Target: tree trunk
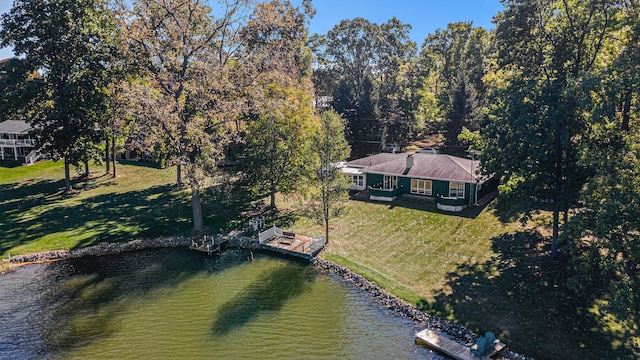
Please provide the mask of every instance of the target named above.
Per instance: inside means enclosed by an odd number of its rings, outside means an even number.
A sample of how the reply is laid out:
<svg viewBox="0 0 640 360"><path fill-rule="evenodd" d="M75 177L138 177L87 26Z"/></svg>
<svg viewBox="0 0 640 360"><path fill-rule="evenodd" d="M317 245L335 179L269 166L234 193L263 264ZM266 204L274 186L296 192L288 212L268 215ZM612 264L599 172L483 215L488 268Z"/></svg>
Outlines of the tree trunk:
<svg viewBox="0 0 640 360"><path fill-rule="evenodd" d="M179 164L177 164L176 167L176 185L181 186L182 186L181 166L180 164Z"/></svg>
<svg viewBox="0 0 640 360"><path fill-rule="evenodd" d="M84 177L88 178L90 174L89 163L88 159L87 161L84 162L85 170Z"/></svg>
<svg viewBox="0 0 640 360"><path fill-rule="evenodd" d="M557 244L559 236L559 207L556 202L554 206L553 215L553 230L552 241L551 254L551 258L555 258L557 254L557 249L558 245Z"/></svg>
<svg viewBox="0 0 640 360"><path fill-rule="evenodd" d="M272 191L270 195L270 207L275 209L276 207L276 196L275 191Z"/></svg>
<svg viewBox="0 0 640 360"><path fill-rule="evenodd" d="M115 133L112 137L111 142L111 159L112 163L113 173L112 177L115 178L116 176L116 161L115 142Z"/></svg>
<svg viewBox="0 0 640 360"><path fill-rule="evenodd" d="M198 190L194 187L192 187L192 194L191 198L192 202L193 224L194 222L193 234L202 234L204 230L203 216L201 202Z"/></svg>
<svg viewBox="0 0 640 360"><path fill-rule="evenodd" d="M629 123L630 119L630 115L632 98L633 93L630 87L625 90L623 107L622 112L622 120L621 129L626 133L628 133L630 129Z"/></svg>
<svg viewBox="0 0 640 360"><path fill-rule="evenodd" d="M553 229L551 253L551 259L555 258L557 254L557 244L559 236L560 203L562 184L562 174L563 154L562 137L560 134L560 130L556 130L555 140L556 154L554 175L553 204Z"/></svg>
<svg viewBox="0 0 640 360"><path fill-rule="evenodd" d="M66 193L70 193L72 190L70 179L70 165L68 162L66 156L64 159L65 180L65 191Z"/></svg>
<svg viewBox="0 0 640 360"><path fill-rule="evenodd" d="M328 245L329 243L329 218L327 217L325 217L325 222L324 220L325 226L325 245Z"/></svg>
<svg viewBox="0 0 640 360"><path fill-rule="evenodd" d="M110 155L110 140L109 136L106 136L105 143L105 155L106 167L105 174L109 174L110 172L110 166L111 162Z"/></svg>

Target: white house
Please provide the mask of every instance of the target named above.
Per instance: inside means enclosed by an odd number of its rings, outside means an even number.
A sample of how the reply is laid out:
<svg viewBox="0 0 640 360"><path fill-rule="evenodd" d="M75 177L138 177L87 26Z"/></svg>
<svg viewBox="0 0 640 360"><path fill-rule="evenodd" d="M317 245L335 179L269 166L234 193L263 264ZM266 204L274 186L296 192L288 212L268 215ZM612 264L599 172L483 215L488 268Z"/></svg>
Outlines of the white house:
<svg viewBox="0 0 640 360"><path fill-rule="evenodd" d="M24 121L16 120L7 120L0 123L0 160L24 160L24 163L31 164L38 158L37 152L35 149L35 140L32 136L31 131L31 126Z"/></svg>

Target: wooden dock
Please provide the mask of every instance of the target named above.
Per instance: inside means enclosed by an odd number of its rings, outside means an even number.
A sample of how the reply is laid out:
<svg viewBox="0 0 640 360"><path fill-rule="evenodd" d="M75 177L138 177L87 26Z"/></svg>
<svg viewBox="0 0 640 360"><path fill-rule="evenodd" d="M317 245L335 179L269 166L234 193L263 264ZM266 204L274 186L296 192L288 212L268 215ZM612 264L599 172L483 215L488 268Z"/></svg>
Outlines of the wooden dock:
<svg viewBox="0 0 640 360"><path fill-rule="evenodd" d="M215 252L220 252L221 245L229 239L226 239L210 236L205 235L200 238L196 239L192 239L189 248L196 251L205 252L209 255L211 255Z"/></svg>
<svg viewBox="0 0 640 360"><path fill-rule="evenodd" d="M457 360L485 360L489 359L505 347L505 344L498 342L495 343L494 351L484 356L478 356L471 353L470 348L448 338L435 331L429 329L425 329L416 334L416 338L420 341L437 350Z"/></svg>
<svg viewBox="0 0 640 360"><path fill-rule="evenodd" d="M266 250L310 260L321 251L325 244L324 237L311 237L284 231L275 226L260 233L259 236L260 247Z"/></svg>

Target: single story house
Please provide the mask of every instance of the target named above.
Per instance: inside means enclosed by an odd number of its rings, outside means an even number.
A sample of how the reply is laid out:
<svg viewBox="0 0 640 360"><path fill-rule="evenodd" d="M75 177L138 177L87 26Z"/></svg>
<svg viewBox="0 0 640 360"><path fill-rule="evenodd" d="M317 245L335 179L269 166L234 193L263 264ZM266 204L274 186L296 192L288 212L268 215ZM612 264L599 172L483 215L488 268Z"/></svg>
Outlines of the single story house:
<svg viewBox="0 0 640 360"><path fill-rule="evenodd" d="M36 149L35 151L36 144L31 132L32 129L30 125L23 121L17 120L7 120L0 123L0 160L17 160L22 159L27 164L32 164L38 157Z"/></svg>
<svg viewBox="0 0 640 360"><path fill-rule="evenodd" d="M473 206L480 199L497 188L497 180L489 176L479 174L480 165L479 161L443 154L418 153L414 154L396 154L382 153L346 162L340 171L348 176L352 183L351 190L368 190L370 200L385 201L392 201L401 195L415 196L436 202L438 208L447 211L460 211L469 206Z"/></svg>

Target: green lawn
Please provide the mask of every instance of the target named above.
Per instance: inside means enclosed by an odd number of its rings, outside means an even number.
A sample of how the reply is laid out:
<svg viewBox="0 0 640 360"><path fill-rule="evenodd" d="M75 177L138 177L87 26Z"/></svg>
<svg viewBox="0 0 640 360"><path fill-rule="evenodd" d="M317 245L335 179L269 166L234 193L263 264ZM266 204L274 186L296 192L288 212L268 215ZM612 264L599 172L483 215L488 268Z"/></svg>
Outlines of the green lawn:
<svg viewBox="0 0 640 360"><path fill-rule="evenodd" d="M518 222L503 222L501 214L491 207L454 214L439 212L432 203L400 198L391 204L349 200L346 213L331 223L331 242L322 256L351 268L400 297L421 307L424 311L464 323L478 332L493 331L514 350L539 359L634 358L631 348L638 349L637 329L621 328L605 314L600 314L598 306L603 300L594 293L575 298L564 286L567 276L565 260L551 261L548 256L550 242L533 227L523 228ZM76 192L65 196L62 164L45 161L29 167L0 162L0 256L37 251L82 247L103 241L127 241L132 239L189 234L192 227L189 191L174 186L175 170L150 167L140 163L121 164L118 168L118 177L105 176L103 167L92 167L90 179L74 178ZM238 192L215 188L202 197L205 222L211 233L222 232L246 223L246 212L256 210L248 200L239 201ZM321 226L309 220L296 217L294 212L282 212L269 221L308 235L323 234ZM284 207L295 205L279 198Z"/></svg>
<svg viewBox="0 0 640 360"><path fill-rule="evenodd" d="M445 274L455 270L459 264L476 264L489 260L493 254L490 250L492 238L506 232L510 232L516 229L515 224L502 224L489 212L465 212L458 216L438 211L434 205L411 199L399 199L390 204L358 201L350 201L347 213L331 225L334 230L330 230L330 245L324 254L327 258L357 269L371 279L396 293L402 294L403 298L417 302L423 297L432 300L431 290L435 288L446 288ZM309 221L301 220L296 225L300 231L322 234L322 227Z"/></svg>
<svg viewBox="0 0 640 360"><path fill-rule="evenodd" d="M23 253L81 247L104 241L116 242L142 238L151 238L172 235L188 235L192 226L190 197L187 190L175 187L175 168L158 169L147 164L132 162L118 166L116 179L104 174L104 167L91 167L91 177L84 179L75 176L73 186L77 191L70 195L64 194L63 162L44 161L34 165L13 167L13 163L0 162L0 213L4 215L0 222L0 256L6 257L8 253L15 255ZM222 231L238 222L238 209L229 205L229 201L216 201L212 199L203 203L205 222L212 232Z"/></svg>
<svg viewBox="0 0 640 360"><path fill-rule="evenodd" d="M438 211L434 205L401 198L389 204L364 201L349 201L346 214L333 222L330 232L330 244L322 256L352 269L404 299L419 306L426 312L463 323L478 332L493 331L514 350L539 359L585 359L634 358L634 354L623 346L635 340L626 338L619 332L607 332L608 324L599 323L602 319L595 315L593 308L600 300L593 293L577 298L565 288L566 265L564 260L551 261L549 257L550 241L531 226L524 227L518 222L502 223L491 205L485 209L452 214ZM301 218L294 225L296 231L317 235L322 234L322 226Z"/></svg>

